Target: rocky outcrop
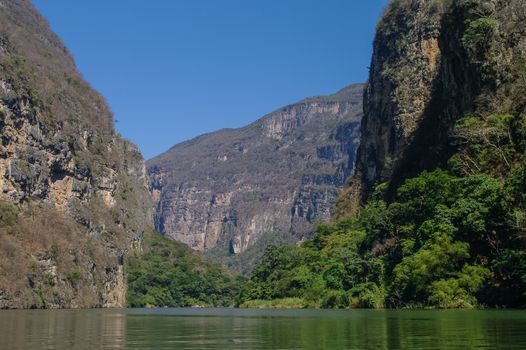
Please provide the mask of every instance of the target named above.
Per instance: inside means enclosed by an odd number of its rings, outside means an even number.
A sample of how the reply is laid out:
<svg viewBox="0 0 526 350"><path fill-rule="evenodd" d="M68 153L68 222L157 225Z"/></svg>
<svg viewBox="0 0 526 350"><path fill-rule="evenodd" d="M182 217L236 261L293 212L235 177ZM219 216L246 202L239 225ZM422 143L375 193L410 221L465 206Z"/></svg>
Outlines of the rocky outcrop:
<svg viewBox="0 0 526 350"><path fill-rule="evenodd" d="M453 138L455 122L468 115L485 118L492 113L498 114L510 108L521 92L517 90L517 73L524 64L525 46L521 22L525 19L524 1L485 0L481 1L466 0L440 1L414 0L394 0L389 5L384 16L378 25L368 86L364 98L364 116L362 127L361 145L358 152L355 177L338 202L337 216L342 217L354 214L361 204L365 202L377 185L385 182L389 184L386 194L389 198L404 179L414 176L423 170L444 167L454 154L458 153L460 145Z"/></svg>
<svg viewBox="0 0 526 350"><path fill-rule="evenodd" d="M329 217L332 206L353 170L355 154L358 145L360 122L362 111L362 95L363 85L353 85L331 96L310 98L278 110L243 128L220 130L177 145L163 154L147 162L156 209L155 222L158 230L167 236L185 243L197 250L209 250L215 247L231 253L241 253L251 246L266 232L284 232L298 240L312 229L312 224Z"/></svg>
<svg viewBox="0 0 526 350"><path fill-rule="evenodd" d="M1 240L0 259L0 307L58 307L123 306L125 302L125 285L123 271L123 260L128 251L139 246L145 231L152 222L146 168L142 157L136 147L115 133L111 113L104 100L83 81L66 49L29 2L24 0L0 1L0 209L19 213L16 222L0 221Z"/></svg>

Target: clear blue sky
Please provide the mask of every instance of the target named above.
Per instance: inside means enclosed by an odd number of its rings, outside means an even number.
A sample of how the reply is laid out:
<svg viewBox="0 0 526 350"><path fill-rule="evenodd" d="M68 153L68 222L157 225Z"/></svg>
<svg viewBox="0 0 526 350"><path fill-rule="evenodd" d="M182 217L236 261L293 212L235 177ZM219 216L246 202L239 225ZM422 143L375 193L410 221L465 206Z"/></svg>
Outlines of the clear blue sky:
<svg viewBox="0 0 526 350"><path fill-rule="evenodd" d="M33 0L35 4L74 55L80 71L91 84L105 96L115 115L118 131L138 145L146 158L151 158L177 143L204 133L222 128L243 126L280 107L308 96L330 94L351 83L366 81L375 26L388 0L95 0L83 1L61 0Z"/></svg>

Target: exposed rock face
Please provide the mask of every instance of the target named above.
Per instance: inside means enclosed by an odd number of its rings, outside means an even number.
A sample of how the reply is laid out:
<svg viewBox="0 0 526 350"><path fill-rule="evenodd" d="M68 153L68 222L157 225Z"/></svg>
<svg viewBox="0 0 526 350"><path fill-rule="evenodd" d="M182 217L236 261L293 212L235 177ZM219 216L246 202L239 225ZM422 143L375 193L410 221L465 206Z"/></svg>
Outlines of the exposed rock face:
<svg viewBox="0 0 526 350"><path fill-rule="evenodd" d="M362 95L363 85L353 85L332 96L310 98L278 110L243 128L220 130L177 145L165 153L147 162L156 209L155 222L158 230L167 236L185 243L197 250L208 250L217 246L234 253L243 252L264 234L271 232L285 232L298 239L309 230L314 222L328 218L339 191L353 171L355 153L358 145L360 122L362 114Z"/></svg>
<svg viewBox="0 0 526 350"><path fill-rule="evenodd" d="M451 138L455 122L470 113L483 117L489 113L500 113L511 105L511 97L519 92L511 90L511 82L515 79L513 75L525 60L525 45L521 23L525 18L526 7L523 0L486 0L482 1L468 0L393 0L377 28L369 81L364 98L364 118L362 124L361 146L358 151L355 176L339 201L337 211L339 216L353 215L361 204L368 198L376 185L388 181L391 190L397 187L405 178L416 175L423 170L443 166L459 148Z"/></svg>
<svg viewBox="0 0 526 350"><path fill-rule="evenodd" d="M374 185L388 180L394 164L412 138L418 124L431 97L432 83L437 74L440 57L440 50L438 42L441 26L441 7L438 2L423 0L416 0L399 7L401 1L393 1L378 26L373 48L370 76L364 98L364 118L362 122L361 145L358 152L355 180L350 188L346 190L345 199L339 203L341 213L348 212L348 205L353 213L361 201L366 199Z"/></svg>
<svg viewBox="0 0 526 350"><path fill-rule="evenodd" d="M127 251L139 246L146 227L152 224L146 168L142 157L136 147L115 133L111 114L104 100L83 81L66 49L29 2L22 0L0 1L0 201L5 209L15 205L21 213L15 225L0 225L4 250L0 252L0 307L61 307L124 306L125 286L123 272L123 258Z"/></svg>

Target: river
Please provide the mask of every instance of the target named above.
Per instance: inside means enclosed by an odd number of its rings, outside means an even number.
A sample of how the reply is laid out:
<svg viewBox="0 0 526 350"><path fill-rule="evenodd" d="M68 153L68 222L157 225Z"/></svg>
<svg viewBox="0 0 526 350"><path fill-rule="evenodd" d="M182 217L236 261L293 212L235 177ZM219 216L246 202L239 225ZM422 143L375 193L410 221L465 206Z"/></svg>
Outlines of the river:
<svg viewBox="0 0 526 350"><path fill-rule="evenodd" d="M526 349L526 311L477 310L447 310L441 311L411 310L274 310L228 309L97 309L93 310L0 310L0 349L232 349Z"/></svg>

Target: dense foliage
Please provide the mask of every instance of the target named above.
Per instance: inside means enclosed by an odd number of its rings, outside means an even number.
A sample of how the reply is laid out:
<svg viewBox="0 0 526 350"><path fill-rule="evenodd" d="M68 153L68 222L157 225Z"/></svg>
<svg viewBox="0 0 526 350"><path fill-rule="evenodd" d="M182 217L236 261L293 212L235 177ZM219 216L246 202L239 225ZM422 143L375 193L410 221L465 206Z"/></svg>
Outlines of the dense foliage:
<svg viewBox="0 0 526 350"><path fill-rule="evenodd" d="M126 264L128 281L127 302L130 307L174 307L197 306L229 306L233 304L234 297L238 294L240 281L219 265L205 262L202 258L185 245L165 238L156 233L151 233L145 240L145 252L129 257Z"/></svg>
<svg viewBox="0 0 526 350"><path fill-rule="evenodd" d="M245 277L249 277L253 268L261 259L267 247L271 245L282 245L291 244L294 242L294 238L287 234L269 232L263 234L254 244L241 253L235 254L225 251L224 247L217 246L206 252L204 256L209 260L213 262L221 263L230 270Z"/></svg>
<svg viewBox="0 0 526 350"><path fill-rule="evenodd" d="M461 177L456 177L443 170L424 172L419 176L408 180L398 189L396 199L388 204L382 198L381 185L357 218L329 227L321 227L313 238L298 246L270 247L242 292L240 302L256 306L254 301L287 298L301 298L295 306L344 308L351 307L470 307L482 305L519 307L526 305L526 265L523 236L525 229L526 166L518 166L505 183L483 174Z"/></svg>

